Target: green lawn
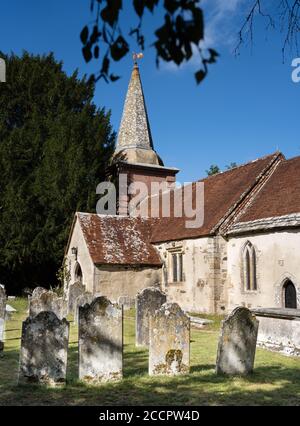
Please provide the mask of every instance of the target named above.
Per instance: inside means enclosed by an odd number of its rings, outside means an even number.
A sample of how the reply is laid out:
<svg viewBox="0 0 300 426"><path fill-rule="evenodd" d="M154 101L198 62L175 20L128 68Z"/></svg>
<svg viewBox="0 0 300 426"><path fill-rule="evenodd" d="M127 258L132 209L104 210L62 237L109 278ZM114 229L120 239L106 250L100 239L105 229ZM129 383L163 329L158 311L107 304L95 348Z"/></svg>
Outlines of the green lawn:
<svg viewBox="0 0 300 426"><path fill-rule="evenodd" d="M18 311L6 325L6 339L4 352L0 357L0 405L144 405L170 405L174 404L191 405L300 405L300 359L289 358L263 350L257 350L254 374L246 378L229 378L216 376L214 370L218 333L218 327L214 326L206 330L192 330L191 343L191 373L186 376L171 378L155 378L147 376L147 351L134 346L134 312L125 312L125 340L124 379L121 383L108 384L97 387L88 387L77 381L77 330L73 324L71 328L67 386L60 389L52 389L36 386L17 386L18 363L21 328L21 322L26 316L26 302L23 298L10 302ZM216 321L220 320L215 316Z"/></svg>

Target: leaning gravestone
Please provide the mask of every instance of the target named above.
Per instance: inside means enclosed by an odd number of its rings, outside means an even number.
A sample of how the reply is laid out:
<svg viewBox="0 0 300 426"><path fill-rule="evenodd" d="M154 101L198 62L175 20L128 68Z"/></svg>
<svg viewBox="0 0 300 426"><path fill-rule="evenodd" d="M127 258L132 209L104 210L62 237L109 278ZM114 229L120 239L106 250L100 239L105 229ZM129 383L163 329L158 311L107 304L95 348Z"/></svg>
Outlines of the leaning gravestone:
<svg viewBox="0 0 300 426"><path fill-rule="evenodd" d="M190 366L190 319L181 309L177 303L167 303L154 313L156 314L150 318L150 334L149 357L149 375L179 375L188 373Z"/></svg>
<svg viewBox="0 0 300 426"><path fill-rule="evenodd" d="M95 297L92 293L88 292L86 292L82 294L76 299L75 306L75 316L74 314L75 323L77 323L78 325L79 319L79 307L83 306L86 304L91 304L95 298Z"/></svg>
<svg viewBox="0 0 300 426"><path fill-rule="evenodd" d="M33 318L28 318L23 322L22 331L20 359L19 376L19 383L36 383L45 384L51 386L56 386L64 384L66 379L67 357L69 334L69 322L65 319L61 320L52 312L42 312Z"/></svg>
<svg viewBox="0 0 300 426"><path fill-rule="evenodd" d="M143 290L137 294L136 301L136 346L149 346L149 322L150 318L154 313L157 310L166 302L166 294L162 292L157 288L153 287L150 287Z"/></svg>
<svg viewBox="0 0 300 426"><path fill-rule="evenodd" d="M216 374L239 375L245 375L253 372L256 348L258 329L259 322L256 319L255 315L249 310L243 307L237 307L222 323L222 327L219 342L217 355L216 370Z"/></svg>
<svg viewBox="0 0 300 426"><path fill-rule="evenodd" d="M123 309L119 305L111 303L106 297L98 297L89 305L87 304L79 308L79 378L84 381L91 384L96 384L109 381L116 381L122 379L123 373Z"/></svg>
<svg viewBox="0 0 300 426"><path fill-rule="evenodd" d="M68 313L74 315L75 317L76 313L76 301L79 296L86 292L86 288L85 287L80 281L74 283L69 286L67 295L68 305Z"/></svg>
<svg viewBox="0 0 300 426"><path fill-rule="evenodd" d="M55 313L58 318L61 319L66 318L67 314L67 304L66 300L62 297L58 297L58 295L51 291L45 291L41 292L36 292L29 300L29 317L33 317L37 315L41 312L49 311Z"/></svg>
<svg viewBox="0 0 300 426"><path fill-rule="evenodd" d="M4 348L4 334L5 326L6 308L6 294L5 290L1 285L0 287L0 350L1 352Z"/></svg>

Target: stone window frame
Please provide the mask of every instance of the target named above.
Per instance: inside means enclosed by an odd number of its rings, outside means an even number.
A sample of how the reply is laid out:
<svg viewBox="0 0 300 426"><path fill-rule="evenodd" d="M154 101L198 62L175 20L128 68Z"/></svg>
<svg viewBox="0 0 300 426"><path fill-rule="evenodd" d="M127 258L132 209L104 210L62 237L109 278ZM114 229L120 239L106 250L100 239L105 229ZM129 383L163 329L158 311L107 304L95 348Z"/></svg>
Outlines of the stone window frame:
<svg viewBox="0 0 300 426"><path fill-rule="evenodd" d="M168 279L168 283L173 284L179 284L185 282L184 263L184 251L182 247L175 247L177 248L168 249ZM176 256L177 268L176 267L177 276L175 281L174 279L174 266L173 261L174 257L172 256Z"/></svg>
<svg viewBox="0 0 300 426"><path fill-rule="evenodd" d="M254 244L248 239L242 246L241 255L241 272L242 288L244 293L255 294L259 291L257 273L257 262L258 258L257 254L257 250Z"/></svg>

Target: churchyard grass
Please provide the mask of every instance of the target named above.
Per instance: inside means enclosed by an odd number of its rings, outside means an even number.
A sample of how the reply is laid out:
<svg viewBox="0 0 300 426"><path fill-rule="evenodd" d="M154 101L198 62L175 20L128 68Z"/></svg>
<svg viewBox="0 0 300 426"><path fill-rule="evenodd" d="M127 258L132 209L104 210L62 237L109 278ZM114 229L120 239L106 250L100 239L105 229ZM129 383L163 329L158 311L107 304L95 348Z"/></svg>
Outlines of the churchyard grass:
<svg viewBox="0 0 300 426"><path fill-rule="evenodd" d="M170 405L174 404L195 405L300 405L300 359L286 357L260 349L256 352L255 373L247 377L231 378L215 375L214 369L219 331L220 317L212 317L215 321L214 325L202 330L193 329L191 336L191 374L173 378L167 377L149 377L147 372L148 364L148 355L147 350L135 347L135 326L134 311L125 311L124 362L124 379L121 383L106 384L96 387L84 385L77 380L78 353L77 348L77 327L72 323L71 328L67 385L59 389L53 389L31 385L17 386L17 379L21 330L21 321L26 318L27 302L24 298L8 301L18 311L6 325L5 351L0 356L0 405L155 405Z"/></svg>

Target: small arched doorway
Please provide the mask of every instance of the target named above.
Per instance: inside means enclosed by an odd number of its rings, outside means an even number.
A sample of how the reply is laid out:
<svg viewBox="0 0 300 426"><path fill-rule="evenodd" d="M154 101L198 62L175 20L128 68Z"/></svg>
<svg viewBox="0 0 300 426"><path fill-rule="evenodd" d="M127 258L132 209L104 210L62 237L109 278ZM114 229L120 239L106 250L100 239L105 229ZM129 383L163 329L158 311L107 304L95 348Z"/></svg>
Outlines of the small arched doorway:
<svg viewBox="0 0 300 426"><path fill-rule="evenodd" d="M81 284L83 280L83 276L81 267L79 263L77 263L75 269L75 282L80 282Z"/></svg>
<svg viewBox="0 0 300 426"><path fill-rule="evenodd" d="M296 289L292 281L288 280L284 285L283 287L284 295L284 307L286 308L293 309L297 309L297 294Z"/></svg>

